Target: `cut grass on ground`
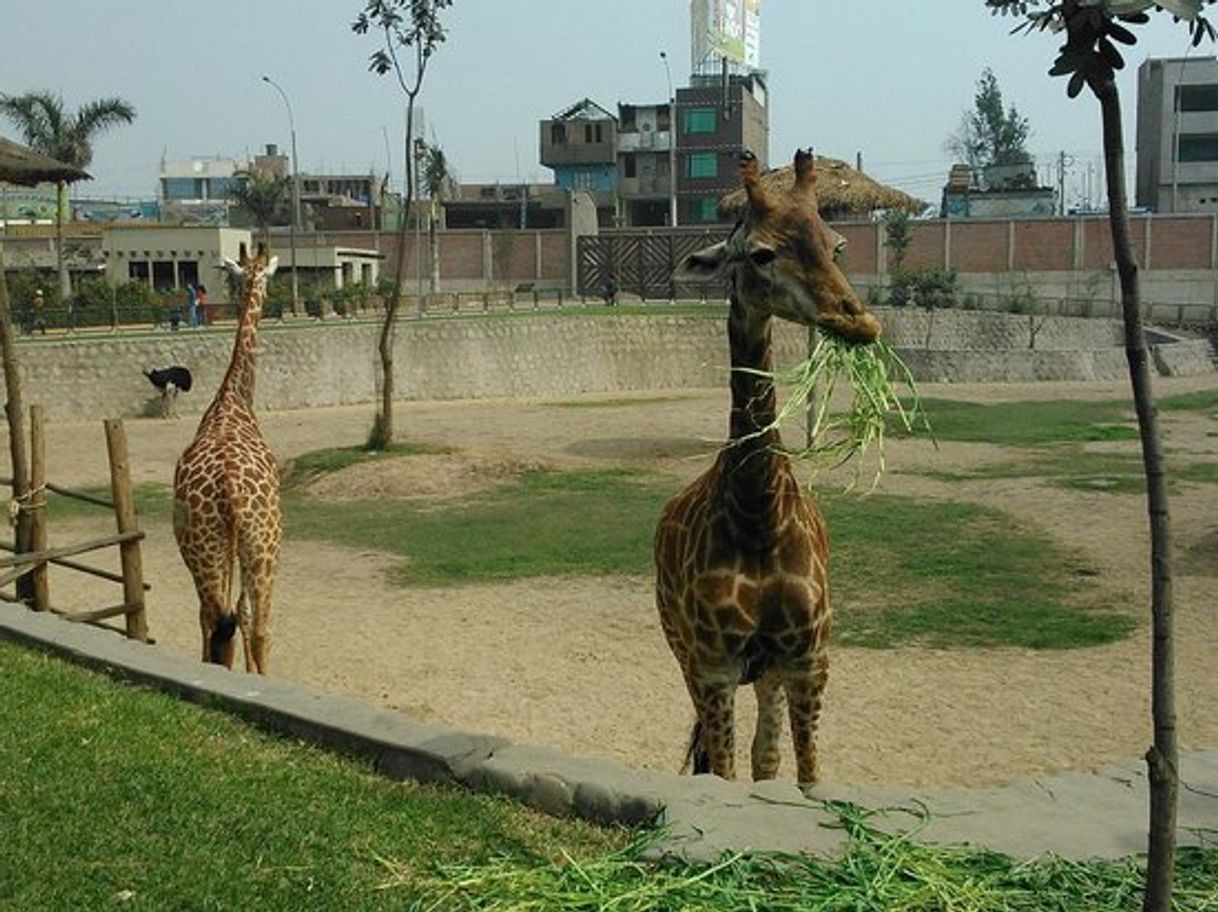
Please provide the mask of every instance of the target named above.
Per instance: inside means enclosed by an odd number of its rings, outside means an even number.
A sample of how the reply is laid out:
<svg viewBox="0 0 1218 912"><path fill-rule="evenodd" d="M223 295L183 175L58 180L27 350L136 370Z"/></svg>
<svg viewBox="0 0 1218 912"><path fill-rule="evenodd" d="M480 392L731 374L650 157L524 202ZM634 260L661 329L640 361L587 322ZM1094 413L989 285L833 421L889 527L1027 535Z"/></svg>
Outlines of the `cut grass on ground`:
<svg viewBox="0 0 1218 912"><path fill-rule="evenodd" d="M1057 909L1132 912L1140 907L1142 865L1139 859L1082 863L1053 858L1023 863L989 851L925 846L876 831L858 807L833 806L851 839L838 863L793 856L729 855L712 865L650 864L641 857L651 837L540 816L502 799L379 779L367 765L254 731L223 715L107 679L37 652L0 640L5 687L0 689L0 859L0 907L18 909L239 909L278 910L493 909L643 912L658 909L721 910L953 909L962 912ZM1218 851L1188 848L1178 854L1175 895L1179 912L1198 912L1218 906Z"/></svg>

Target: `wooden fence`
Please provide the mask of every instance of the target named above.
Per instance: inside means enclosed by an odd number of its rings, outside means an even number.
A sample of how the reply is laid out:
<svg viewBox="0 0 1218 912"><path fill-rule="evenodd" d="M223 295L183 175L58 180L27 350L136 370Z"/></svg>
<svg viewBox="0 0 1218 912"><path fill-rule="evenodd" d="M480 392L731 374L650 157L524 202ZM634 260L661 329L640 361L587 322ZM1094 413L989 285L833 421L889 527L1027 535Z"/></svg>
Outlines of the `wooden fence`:
<svg viewBox="0 0 1218 912"><path fill-rule="evenodd" d="M30 474L28 494L12 501L12 517L23 511L29 515L31 550L20 553L14 543L0 542L0 548L12 555L0 558L0 587L18 583L18 594L0 592L0 600L28 604L33 610L51 611L70 621L96 624L123 615L127 637L143 641L149 641L144 593L150 588L143 580L141 542L145 535L139 529L131 488L125 431L120 420L108 419L104 424L110 468L111 500L62 487L47 481L43 408L37 405L30 408L31 429ZM56 494L114 511L117 533L72 545L48 548L47 494ZM79 611L70 611L51 605L48 567L52 564L122 585L123 599L119 604ZM120 573L115 573L72 560L78 555L116 546L119 551ZM3 483L12 485L12 479L3 479Z"/></svg>

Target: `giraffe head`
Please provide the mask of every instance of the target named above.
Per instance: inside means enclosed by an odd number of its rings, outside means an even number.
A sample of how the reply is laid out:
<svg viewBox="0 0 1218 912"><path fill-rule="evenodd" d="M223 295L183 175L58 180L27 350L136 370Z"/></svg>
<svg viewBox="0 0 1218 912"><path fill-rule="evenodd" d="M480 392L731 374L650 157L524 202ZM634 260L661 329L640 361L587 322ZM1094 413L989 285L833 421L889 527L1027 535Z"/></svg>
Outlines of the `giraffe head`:
<svg viewBox="0 0 1218 912"><path fill-rule="evenodd" d="M265 246L259 243L255 256L250 257L246 246L243 242L239 247L239 258L236 262L230 258L224 258L224 266L239 290L242 313L248 313L255 318L261 316L262 307L266 296L267 284L277 269L278 257L268 257Z"/></svg>
<svg viewBox="0 0 1218 912"><path fill-rule="evenodd" d="M795 183L790 192L778 193L764 185L756 157L746 150L740 157L740 177L747 196L746 211L727 240L688 255L676 270L677 281L704 282L731 278L740 303L761 315L772 315L820 328L849 341L868 344L879 336L880 324L864 307L835 260L846 240L826 226L818 214L812 151L800 149L794 156Z"/></svg>

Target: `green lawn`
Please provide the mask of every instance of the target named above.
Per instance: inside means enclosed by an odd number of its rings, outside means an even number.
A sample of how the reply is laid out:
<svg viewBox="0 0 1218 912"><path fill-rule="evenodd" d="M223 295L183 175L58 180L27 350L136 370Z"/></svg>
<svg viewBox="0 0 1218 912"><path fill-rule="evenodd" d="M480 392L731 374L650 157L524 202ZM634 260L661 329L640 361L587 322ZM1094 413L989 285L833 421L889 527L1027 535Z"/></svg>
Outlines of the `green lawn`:
<svg viewBox="0 0 1218 912"><path fill-rule="evenodd" d="M218 713L108 679L31 650L0 640L0 719L0 908L46 912L104 909L279 910L552 910L642 912L657 910L935 910L1033 912L1048 909L1132 912L1140 907L1140 860L1081 863L1052 858L1026 863L981 850L924 846L874 830L861 808L835 806L850 841L840 862L772 855L729 855L713 865L649 864L640 857L652 836L540 816L507 801L459 790L390 782L374 775L366 764L261 733ZM1218 850L1183 849L1176 865L1176 909L1197 912L1218 907Z"/></svg>
<svg viewBox="0 0 1218 912"><path fill-rule="evenodd" d="M217 712L206 711L161 694L125 686L17 646L0 641L0 719L0 908L18 910L148 909L274 909L403 909L401 894L376 889L391 877L382 859L424 867L444 862L483 863L502 851L528 858L584 857L623 845L626 834L533 814L508 801L454 790L388 782L365 765L257 732Z"/></svg>

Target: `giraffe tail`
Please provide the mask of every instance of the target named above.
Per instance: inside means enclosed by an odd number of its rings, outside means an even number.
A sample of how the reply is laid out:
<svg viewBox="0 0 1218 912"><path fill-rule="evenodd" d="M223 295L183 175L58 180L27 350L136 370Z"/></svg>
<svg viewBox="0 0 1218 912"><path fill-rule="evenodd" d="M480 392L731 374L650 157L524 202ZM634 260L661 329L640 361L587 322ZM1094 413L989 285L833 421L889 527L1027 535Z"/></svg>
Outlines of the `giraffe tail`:
<svg viewBox="0 0 1218 912"><path fill-rule="evenodd" d="M238 619L236 612L230 611L221 616L212 632L209 643L210 662L217 664L224 664L224 647L234 637Z"/></svg>
<svg viewBox="0 0 1218 912"><path fill-rule="evenodd" d="M711 773L710 759L703 740L703 726L700 719L694 722L681 772L691 771L695 774Z"/></svg>

